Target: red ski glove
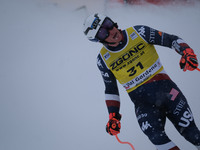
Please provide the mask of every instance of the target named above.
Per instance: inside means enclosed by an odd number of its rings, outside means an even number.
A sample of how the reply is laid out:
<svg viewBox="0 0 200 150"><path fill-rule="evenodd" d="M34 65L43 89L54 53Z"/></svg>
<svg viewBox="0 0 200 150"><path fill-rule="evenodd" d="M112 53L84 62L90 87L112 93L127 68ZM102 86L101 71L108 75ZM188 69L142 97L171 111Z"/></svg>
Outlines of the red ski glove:
<svg viewBox="0 0 200 150"><path fill-rule="evenodd" d="M184 70L182 71L190 70L188 71L192 71L194 70L198 67L198 63L196 55L195 55L193 50L191 48L187 48L183 51L183 55L182 56L179 65L180 63L180 68Z"/></svg>
<svg viewBox="0 0 200 150"><path fill-rule="evenodd" d="M109 120L106 126L106 131L111 135L116 135L120 133L121 123L120 124L121 116L119 113L110 113L109 116Z"/></svg>

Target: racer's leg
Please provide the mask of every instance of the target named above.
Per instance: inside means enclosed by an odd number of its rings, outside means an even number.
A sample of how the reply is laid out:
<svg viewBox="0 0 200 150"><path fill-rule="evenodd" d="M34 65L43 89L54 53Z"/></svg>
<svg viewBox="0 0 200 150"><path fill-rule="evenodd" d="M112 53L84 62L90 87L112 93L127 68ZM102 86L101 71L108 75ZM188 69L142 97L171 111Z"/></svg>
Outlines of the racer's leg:
<svg viewBox="0 0 200 150"><path fill-rule="evenodd" d="M188 141L197 147L197 149L200 149L200 132L195 123L193 115L191 110L189 106L185 97L177 86L172 82L172 86L173 88L168 92L171 94L171 98L170 96L167 103L166 102L167 110L167 116L169 119L174 125L181 135ZM175 96L173 94L174 92Z"/></svg>
<svg viewBox="0 0 200 150"><path fill-rule="evenodd" d="M141 129L148 137L151 142L156 146L157 150L179 150L179 149L168 137L165 132L164 128L166 120L165 113L161 111L158 107L154 106L142 105L142 104L138 106L137 105L135 109L137 118Z"/></svg>
<svg viewBox="0 0 200 150"><path fill-rule="evenodd" d="M164 128L166 120L166 116L165 109L164 107L169 95L168 94L168 85L169 81L167 79L165 80L160 80L158 81L154 80L137 88L137 89L129 93L129 95L131 99L135 105L135 111L140 127L142 130L148 137L152 143L156 146L157 150L179 150L179 149L169 138L166 134Z"/></svg>

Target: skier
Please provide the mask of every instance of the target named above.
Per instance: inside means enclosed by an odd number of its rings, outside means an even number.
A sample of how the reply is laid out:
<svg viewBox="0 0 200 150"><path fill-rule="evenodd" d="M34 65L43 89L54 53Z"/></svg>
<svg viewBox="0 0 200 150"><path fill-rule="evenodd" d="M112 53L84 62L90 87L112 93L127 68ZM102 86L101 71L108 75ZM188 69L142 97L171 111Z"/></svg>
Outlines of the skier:
<svg viewBox="0 0 200 150"><path fill-rule="evenodd" d="M138 122L141 129L151 142L156 146L157 150L179 150L178 146L166 135L164 127L165 127L166 117L170 120L178 131L185 139L193 144L199 150L200 150L200 132L195 123L191 110L185 97L178 87L170 78L165 71L161 63L158 55L153 45L159 45L175 49L176 52L182 56L180 62L180 68L184 71L192 71L198 68L198 63L197 58L194 52L184 40L177 36L168 34L143 25L138 25L122 30L118 29L118 25L112 21L109 17L102 14L92 14L84 21L84 33L90 41L103 43L103 47L100 52L97 58L97 65L103 77L105 85L105 99L109 114L109 120L106 126L106 130L111 136L120 133L121 123L120 124L121 114L119 113L120 107L120 98L116 78L126 90L135 107L135 111Z"/></svg>

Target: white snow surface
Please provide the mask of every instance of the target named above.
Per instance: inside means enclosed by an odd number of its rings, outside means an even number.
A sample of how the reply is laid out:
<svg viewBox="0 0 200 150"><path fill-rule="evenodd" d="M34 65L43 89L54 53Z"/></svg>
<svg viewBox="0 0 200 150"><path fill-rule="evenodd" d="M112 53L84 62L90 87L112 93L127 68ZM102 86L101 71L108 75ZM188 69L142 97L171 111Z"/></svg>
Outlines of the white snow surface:
<svg viewBox="0 0 200 150"><path fill-rule="evenodd" d="M153 5L139 6L123 6L119 4L113 5L104 5L104 1L90 0L81 1L53 0L1 0L0 3L0 112L0 150L111 150L131 150L130 146L118 143L115 137L108 135L105 130L105 126L108 120L108 114L104 99L104 84L101 76L96 64L96 57L102 45L98 43L93 43L87 40L82 31L82 25L85 18L88 14L97 12L104 13L112 17L114 21L118 22L119 27L123 29L135 25L146 25L162 31L182 37L194 50L200 61L200 29L200 5L198 2L194 5L168 6L157 6ZM183 72L179 67L180 56L172 49L156 46L158 53L166 71L172 79L179 87L187 98L194 115L197 126L200 127L200 98L199 94L200 90L200 72L196 71L190 72ZM135 116L134 107L125 90L119 84L121 102L122 128L119 137L122 141L128 141L132 143L136 150L156 150L154 146L143 133L140 129ZM184 139L175 129L171 123L167 120L166 127L166 131L170 138L183 150L195 150L195 147ZM82 6L86 8L77 10Z"/></svg>

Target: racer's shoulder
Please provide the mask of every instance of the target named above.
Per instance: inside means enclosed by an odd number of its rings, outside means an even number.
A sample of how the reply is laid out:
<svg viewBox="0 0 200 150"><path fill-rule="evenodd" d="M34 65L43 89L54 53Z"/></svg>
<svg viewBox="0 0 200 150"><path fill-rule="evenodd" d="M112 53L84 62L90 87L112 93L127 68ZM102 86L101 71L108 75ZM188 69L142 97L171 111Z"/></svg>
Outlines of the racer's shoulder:
<svg viewBox="0 0 200 150"><path fill-rule="evenodd" d="M97 55L97 65L100 70L104 70L108 68L107 67L100 53Z"/></svg>
<svg viewBox="0 0 200 150"><path fill-rule="evenodd" d="M133 27L136 31L149 30L151 28L149 26L145 25L134 25Z"/></svg>
<svg viewBox="0 0 200 150"><path fill-rule="evenodd" d="M134 26L133 27L138 34L144 39L148 42L152 33L153 35L156 30L146 25L136 25Z"/></svg>

